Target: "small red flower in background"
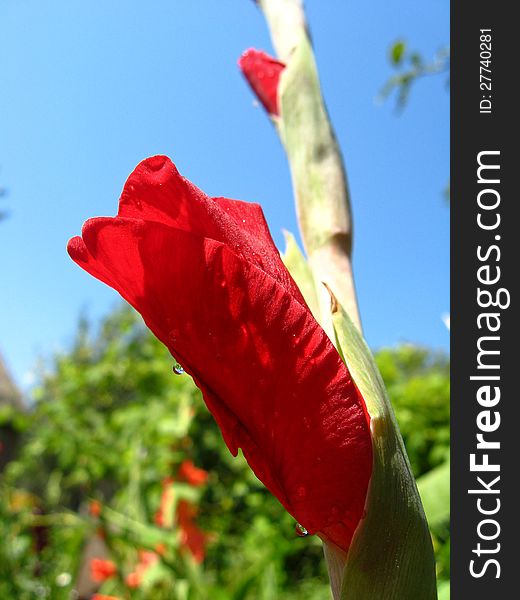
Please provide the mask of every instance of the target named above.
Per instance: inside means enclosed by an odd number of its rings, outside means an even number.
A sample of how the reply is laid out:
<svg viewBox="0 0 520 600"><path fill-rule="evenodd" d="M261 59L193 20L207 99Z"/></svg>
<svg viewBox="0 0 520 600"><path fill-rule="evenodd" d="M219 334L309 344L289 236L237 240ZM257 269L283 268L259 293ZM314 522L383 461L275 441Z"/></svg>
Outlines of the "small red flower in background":
<svg viewBox="0 0 520 600"><path fill-rule="evenodd" d="M131 588L136 588L140 586L148 569L159 562L160 558L158 554L152 551L139 550L138 557L139 562L136 566L134 571L128 574L125 579L127 586Z"/></svg>
<svg viewBox="0 0 520 600"><path fill-rule="evenodd" d="M95 593L92 597L91 600L120 600L120 598L119 597L108 595Z"/></svg>
<svg viewBox="0 0 520 600"><path fill-rule="evenodd" d="M178 476L181 481L185 481L191 485L196 487L205 484L208 478L208 473L204 470L195 466L192 461L186 460L181 463L178 473Z"/></svg>
<svg viewBox="0 0 520 600"><path fill-rule="evenodd" d="M265 52L253 49L248 49L243 53L238 62L239 67L254 92L268 113L277 116L279 115L278 88L279 80L281 73L285 67L283 63L265 53Z"/></svg>
<svg viewBox="0 0 520 600"><path fill-rule="evenodd" d="M167 548L165 544L163 543L158 543L155 547L155 551L158 555L163 556L165 556L167 551Z"/></svg>
<svg viewBox="0 0 520 600"><path fill-rule="evenodd" d="M90 563L90 569L91 579L96 582L100 583L116 575L117 571L117 567L113 561L107 559L93 558Z"/></svg>
<svg viewBox="0 0 520 600"><path fill-rule="evenodd" d="M94 517L99 517L102 511L102 505L100 501L98 500L93 500L89 502L88 509L89 514Z"/></svg>
<svg viewBox="0 0 520 600"><path fill-rule="evenodd" d="M138 552L139 564L145 567L149 567L154 564L155 564L159 561L159 557L157 553L152 551L144 550L139 550Z"/></svg>
<svg viewBox="0 0 520 600"><path fill-rule="evenodd" d="M198 528L194 520L197 513L196 507L184 500L180 500L177 511L177 521L180 531L180 539L181 549L185 549L189 551L196 562L200 563L204 560L205 554L205 550L208 538L207 534Z"/></svg>
<svg viewBox="0 0 520 600"><path fill-rule="evenodd" d="M142 577L140 573L136 571L130 573L126 576L125 581L126 585L130 588L137 588L141 585L142 581Z"/></svg>
<svg viewBox="0 0 520 600"><path fill-rule="evenodd" d="M196 562L202 562L205 555L205 547L210 536L198 528L194 520L198 510L194 505L182 499L176 504L175 490L172 478L168 478L162 481L163 487L159 509L155 516L155 523L161 527L174 529L176 525L179 530L179 540L181 550L189 550ZM194 466L191 461L184 461L179 470L179 474L184 474L185 478L191 485L198 486L202 485L207 478L207 472ZM157 554L162 554L165 550L164 546L160 548L156 548Z"/></svg>
<svg viewBox="0 0 520 600"><path fill-rule="evenodd" d="M154 334L165 344L202 391L206 403L217 422L233 456L241 449L255 474L309 533L317 533L347 551L354 531L361 518L372 467L372 449L367 411L363 400L338 352L312 315L274 245L259 205L221 198L211 198L181 176L169 158L158 156L143 161L126 181L116 218L91 218L83 227L82 237L74 237L67 246L72 259L91 274L114 288L139 311Z"/></svg>

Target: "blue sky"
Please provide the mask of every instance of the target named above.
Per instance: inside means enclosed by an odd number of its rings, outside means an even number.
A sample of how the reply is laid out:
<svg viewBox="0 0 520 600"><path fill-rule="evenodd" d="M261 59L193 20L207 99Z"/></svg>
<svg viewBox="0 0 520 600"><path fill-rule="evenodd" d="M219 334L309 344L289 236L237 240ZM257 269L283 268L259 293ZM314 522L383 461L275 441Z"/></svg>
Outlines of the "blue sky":
<svg viewBox="0 0 520 600"><path fill-rule="evenodd" d="M283 246L282 228L297 231L287 164L276 134L239 73L235 61L248 46L272 51L263 16L251 0L148 0L90 0L0 0L0 185L9 191L0 203L11 215L0 223L0 351L19 384L27 388L37 357L47 357L71 343L81 310L96 322L119 302L117 294L79 269L65 254L66 243L88 217L115 214L121 186L135 165L144 157L158 153L170 155L183 174L211 195L261 202L277 244ZM373 348L409 341L447 350L450 340L440 316L449 309L449 211L442 195L449 177L449 100L444 77L426 78L416 84L405 112L397 117L393 102L375 103L377 94L392 72L387 59L388 46L401 37L428 58L449 41L449 4L446 0L412 1L307 0L307 10L325 97L345 158L352 196L355 225L354 267L366 337Z"/></svg>

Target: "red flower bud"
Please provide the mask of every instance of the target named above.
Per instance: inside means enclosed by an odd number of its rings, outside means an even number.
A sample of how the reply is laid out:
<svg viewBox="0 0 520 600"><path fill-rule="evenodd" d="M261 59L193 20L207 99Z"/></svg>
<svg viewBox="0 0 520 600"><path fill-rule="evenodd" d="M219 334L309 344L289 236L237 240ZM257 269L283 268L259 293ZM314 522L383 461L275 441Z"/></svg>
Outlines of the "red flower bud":
<svg viewBox="0 0 520 600"><path fill-rule="evenodd" d="M250 48L243 53L238 62L239 67L254 92L268 113L276 116L279 115L278 92L278 84L281 73L286 66L282 63L264 52Z"/></svg>
<svg viewBox="0 0 520 600"><path fill-rule="evenodd" d="M142 162L130 176L121 195L118 215L113 218L93 218L84 224L82 236L73 238L67 247L72 259L91 274L114 288L139 311L154 334L164 343L201 390L206 403L215 418L233 456L241 449L256 475L309 533L318 533L346 550L363 512L372 465L372 450L368 414L363 400L338 352L311 314L299 290L284 265L270 235L261 208L255 204L221 198L210 198L180 175L170 159L158 155Z"/></svg>

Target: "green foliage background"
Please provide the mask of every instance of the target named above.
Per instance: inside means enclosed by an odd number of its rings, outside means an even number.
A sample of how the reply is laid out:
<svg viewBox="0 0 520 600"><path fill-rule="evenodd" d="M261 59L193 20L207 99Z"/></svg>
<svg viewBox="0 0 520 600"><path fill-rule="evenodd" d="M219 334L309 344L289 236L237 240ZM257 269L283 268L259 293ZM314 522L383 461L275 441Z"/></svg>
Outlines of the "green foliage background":
<svg viewBox="0 0 520 600"><path fill-rule="evenodd" d="M54 357L50 364L42 367L31 410L21 414L6 408L0 415L0 424L18 430L22 439L18 454L0 476L0 598L61 600L78 597L74 590L84 559L85 546L102 526L105 535L106 555L117 563L119 575L104 582L101 592L127 598L154 600L213 599L220 600L329 599L330 593L319 539L295 536L294 521L253 475L242 457L232 458L190 377L172 373L173 360L165 348L148 331L134 311L124 306L107 317L96 332L81 320L72 350ZM449 366L447 357L410 345L378 351L376 358L389 391L425 505L435 545L441 593L449 584L449 505L447 501L449 470ZM209 472L208 484L200 488L175 483L175 496L187 498L198 506L197 524L209 535L206 559L200 566L181 550L178 532L157 527L153 520L160 503L162 480L174 473L185 458ZM123 577L135 567L138 549L154 549L160 542L167 550L158 565L149 570L141 588L129 590ZM100 518L89 516L87 506L91 499L100 500L104 508Z"/></svg>

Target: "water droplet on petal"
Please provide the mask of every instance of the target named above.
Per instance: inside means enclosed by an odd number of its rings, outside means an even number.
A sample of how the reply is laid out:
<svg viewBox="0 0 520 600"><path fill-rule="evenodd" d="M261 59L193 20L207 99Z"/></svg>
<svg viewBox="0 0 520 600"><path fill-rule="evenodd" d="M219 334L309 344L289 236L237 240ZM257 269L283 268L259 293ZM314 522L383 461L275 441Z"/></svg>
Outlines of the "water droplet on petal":
<svg viewBox="0 0 520 600"><path fill-rule="evenodd" d="M175 374L178 375L182 375L184 372L184 368L177 362L176 362L173 367L172 369Z"/></svg>
<svg viewBox="0 0 520 600"><path fill-rule="evenodd" d="M296 523L295 527L295 531L296 535L300 537L304 537L308 535L308 531L301 525L302 524Z"/></svg>

